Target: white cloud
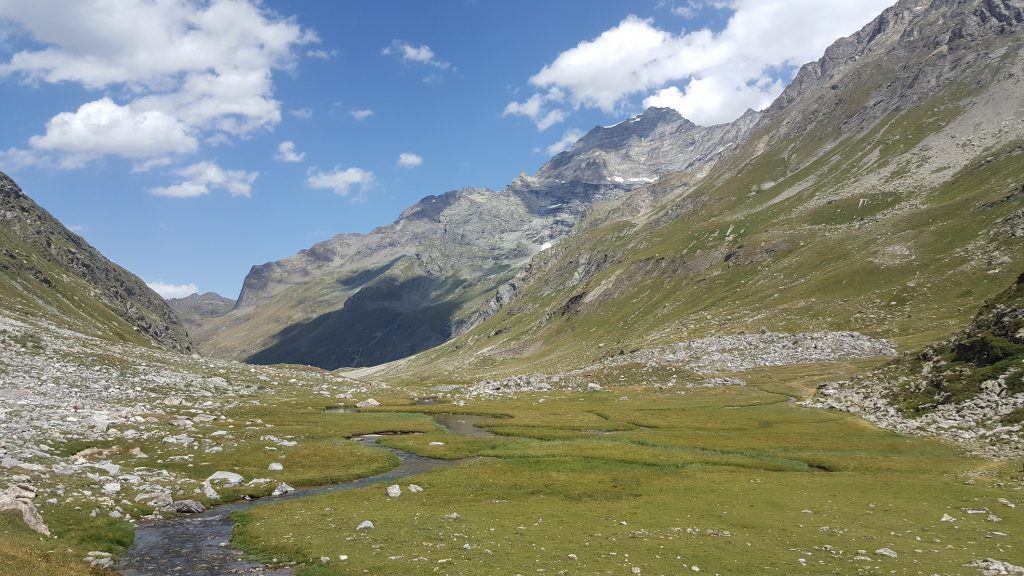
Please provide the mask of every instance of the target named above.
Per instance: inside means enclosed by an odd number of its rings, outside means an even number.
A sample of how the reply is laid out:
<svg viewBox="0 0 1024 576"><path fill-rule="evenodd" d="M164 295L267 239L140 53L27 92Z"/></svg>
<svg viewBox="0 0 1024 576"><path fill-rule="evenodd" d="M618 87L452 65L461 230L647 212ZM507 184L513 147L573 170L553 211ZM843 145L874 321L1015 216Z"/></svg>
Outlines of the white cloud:
<svg viewBox="0 0 1024 576"><path fill-rule="evenodd" d="M297 163L303 161L305 153L297 153L295 149L295 145L293 141L283 141L278 146L278 153L275 155L275 159L287 163Z"/></svg>
<svg viewBox="0 0 1024 576"><path fill-rule="evenodd" d="M321 49L316 49L314 50L308 50L305 54L307 57L324 60L327 60L337 56L337 50L332 50L328 51Z"/></svg>
<svg viewBox="0 0 1024 576"><path fill-rule="evenodd" d="M183 298L199 292L197 286L193 283L181 285L177 285L160 282L147 282L147 285L164 299Z"/></svg>
<svg viewBox="0 0 1024 576"><path fill-rule="evenodd" d="M447 70L452 68L452 64L438 59L432 49L426 45L416 46L404 41L394 40L391 45L382 50L382 55L392 55L400 57L403 62L407 64L411 63L428 65L443 70Z"/></svg>
<svg viewBox="0 0 1024 576"><path fill-rule="evenodd" d="M370 188L374 181L374 174L369 171L354 167L345 169L335 168L332 172L311 171L308 176L307 182L310 187L316 189L330 189L340 196L347 196L353 187L358 187L364 192Z"/></svg>
<svg viewBox="0 0 1024 576"><path fill-rule="evenodd" d="M398 165L407 168L414 168L422 165L424 161L422 157L414 153L407 152L399 154Z"/></svg>
<svg viewBox="0 0 1024 576"><path fill-rule="evenodd" d="M0 169L9 172L15 171L25 167L44 165L49 164L48 159L32 151L15 148L12 147L6 150L0 150Z"/></svg>
<svg viewBox="0 0 1024 576"><path fill-rule="evenodd" d="M550 127L563 121L568 115L562 110L557 108L553 109L545 108L549 102L560 100L563 96L560 90L552 90L545 94L538 93L533 95L527 100L523 102L511 102L507 104L503 112L503 117L514 115L524 116L532 120L539 131L543 131Z"/></svg>
<svg viewBox="0 0 1024 576"><path fill-rule="evenodd" d="M36 150L61 153L66 160L74 164L83 163L104 155L114 155L136 160L149 159L191 153L198 149L198 142L190 129L176 118L156 110L140 111L129 105L120 106L107 97L81 105L76 112L62 112L47 122L45 135L30 137L29 144Z"/></svg>
<svg viewBox="0 0 1024 576"><path fill-rule="evenodd" d="M695 10L706 5L733 10L725 29L715 32L705 29L677 35L656 28L652 21L630 16L592 40L585 41L559 55L529 80L543 95L539 104L563 101L549 96L555 90L565 93L564 103L577 107L593 107L609 113L619 112L636 94L649 98L644 102L670 104L696 123L709 124L731 121L750 108L762 108L780 94L784 85L775 78L778 70L816 60L836 38L855 32L890 4L890 0L716 0L684 5ZM517 104L530 113L531 100ZM530 118L542 118L540 109Z"/></svg>
<svg viewBox="0 0 1024 576"><path fill-rule="evenodd" d="M553 156L569 149L585 134L580 130L576 129L570 129L564 133L561 139L545 148L546 152L551 156Z"/></svg>
<svg viewBox="0 0 1024 576"><path fill-rule="evenodd" d="M299 120L308 120L312 119L314 114L312 108L304 107L306 108L292 109L287 112L295 118Z"/></svg>
<svg viewBox="0 0 1024 576"><path fill-rule="evenodd" d="M166 187L151 188L149 192L158 196L178 198L189 198L202 196L208 194L213 189L225 190L232 196L250 197L252 186L258 176L259 172L249 172L241 170L225 170L214 162L203 161L174 172L184 179L180 182Z"/></svg>
<svg viewBox="0 0 1024 576"><path fill-rule="evenodd" d="M271 127L280 121L280 103L273 98L272 70L293 68L296 47L318 41L315 34L265 8L254 0L215 0L200 2L189 0L7 0L0 3L0 20L13 24L43 47L18 51L0 64L0 76L18 76L31 85L69 83L122 96L116 101L110 96L84 104L75 112L62 112L49 121L46 133L29 141L34 148L65 156L64 166L79 165L101 156L119 156L135 160L195 152L198 140L221 141ZM142 128L137 139L131 138L129 127ZM163 127L162 137L145 137Z"/></svg>
<svg viewBox="0 0 1024 576"><path fill-rule="evenodd" d="M370 109L361 109L359 110L354 110L350 111L350 114L355 120L360 121L364 120L374 115L376 113Z"/></svg>

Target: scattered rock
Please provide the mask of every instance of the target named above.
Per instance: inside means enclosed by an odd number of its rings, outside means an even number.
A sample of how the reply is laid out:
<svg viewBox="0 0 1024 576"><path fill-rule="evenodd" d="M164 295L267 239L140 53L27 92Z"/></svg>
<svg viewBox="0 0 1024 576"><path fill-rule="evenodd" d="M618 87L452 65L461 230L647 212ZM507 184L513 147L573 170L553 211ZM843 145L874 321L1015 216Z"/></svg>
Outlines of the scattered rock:
<svg viewBox="0 0 1024 576"><path fill-rule="evenodd" d="M382 404L376 400L372 398L368 399L360 402L355 405L359 408L367 408L378 407Z"/></svg>
<svg viewBox="0 0 1024 576"><path fill-rule="evenodd" d="M392 498L396 498L401 496L401 489L399 485L395 484L387 487L386 491L388 496Z"/></svg>
<svg viewBox="0 0 1024 576"><path fill-rule="evenodd" d="M956 518L944 513L940 521L943 522L952 522L956 521Z"/></svg>
<svg viewBox="0 0 1024 576"><path fill-rule="evenodd" d="M103 569L112 569L114 565L111 554L99 551L90 551L83 560L88 563L93 567Z"/></svg>
<svg viewBox="0 0 1024 576"><path fill-rule="evenodd" d="M1024 567L1015 565L1005 562L992 559L973 560L964 566L969 567L976 568L982 571L983 576L1020 575L1024 575Z"/></svg>
<svg viewBox="0 0 1024 576"><path fill-rule="evenodd" d="M272 463L268 466L268 471L283 471L283 464L276 462Z"/></svg>
<svg viewBox="0 0 1024 576"><path fill-rule="evenodd" d="M356 527L357 531L370 530L375 528L374 524L371 520L366 520L362 522Z"/></svg>
<svg viewBox="0 0 1024 576"><path fill-rule="evenodd" d="M420 486L416 484L411 484L407 486L410 493L418 493L423 492L423 488Z"/></svg>

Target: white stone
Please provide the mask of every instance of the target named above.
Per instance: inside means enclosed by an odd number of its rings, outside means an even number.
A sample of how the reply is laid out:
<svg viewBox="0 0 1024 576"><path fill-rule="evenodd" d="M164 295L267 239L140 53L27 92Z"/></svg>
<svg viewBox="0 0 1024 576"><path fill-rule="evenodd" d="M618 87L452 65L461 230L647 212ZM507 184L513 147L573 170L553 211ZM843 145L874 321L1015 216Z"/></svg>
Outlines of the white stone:
<svg viewBox="0 0 1024 576"><path fill-rule="evenodd" d="M226 487L234 487L244 482L244 478L242 475L228 471L218 471L207 478L206 482L210 483L221 482Z"/></svg>
<svg viewBox="0 0 1024 576"><path fill-rule="evenodd" d="M285 483L281 483L276 487L272 493L272 496L275 497L290 493L294 491L294 488L289 485Z"/></svg>
<svg viewBox="0 0 1024 576"><path fill-rule="evenodd" d="M268 466L268 471L282 471L283 469L283 464L276 462L272 463Z"/></svg>
<svg viewBox="0 0 1024 576"><path fill-rule="evenodd" d="M356 529L360 531L374 529L374 525L372 521L368 520L365 520L358 525Z"/></svg>
<svg viewBox="0 0 1024 576"><path fill-rule="evenodd" d="M879 556L883 556L892 558L896 558L898 556L896 552L892 549L885 547L887 548L881 548L875 551L875 554Z"/></svg>
<svg viewBox="0 0 1024 576"><path fill-rule="evenodd" d="M401 489L399 485L395 484L393 485L389 485L386 490L388 497L396 498L401 496Z"/></svg>
<svg viewBox="0 0 1024 576"><path fill-rule="evenodd" d="M423 491L422 487L416 484L411 484L407 486L410 493L419 493Z"/></svg>

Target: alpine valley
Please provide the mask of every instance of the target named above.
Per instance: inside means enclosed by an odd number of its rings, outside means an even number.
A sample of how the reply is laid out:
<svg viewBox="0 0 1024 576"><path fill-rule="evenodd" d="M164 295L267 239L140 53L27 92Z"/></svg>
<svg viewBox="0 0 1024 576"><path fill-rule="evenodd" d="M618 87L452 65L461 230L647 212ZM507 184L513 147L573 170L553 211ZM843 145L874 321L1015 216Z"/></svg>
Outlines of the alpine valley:
<svg viewBox="0 0 1024 576"><path fill-rule="evenodd" d="M0 574L55 575L628 574L1024 574L1024 0L902 0L804 66L773 104L727 124L700 127L670 108L652 108L612 126L594 128L568 149L499 190L468 188L427 196L372 233L338 235L283 260L252 266L235 301L210 292L166 301L39 207L12 179L0 173L0 488Z"/></svg>

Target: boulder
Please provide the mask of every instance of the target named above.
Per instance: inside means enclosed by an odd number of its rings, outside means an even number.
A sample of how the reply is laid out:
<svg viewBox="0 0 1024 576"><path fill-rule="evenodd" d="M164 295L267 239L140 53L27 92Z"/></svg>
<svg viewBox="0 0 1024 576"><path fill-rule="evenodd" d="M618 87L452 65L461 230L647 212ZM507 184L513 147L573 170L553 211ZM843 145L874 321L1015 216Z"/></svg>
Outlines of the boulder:
<svg viewBox="0 0 1024 576"><path fill-rule="evenodd" d="M189 514L200 513L204 511L205 507L200 503L194 500L180 500L178 501L173 501L170 506L170 509L178 513Z"/></svg>
<svg viewBox="0 0 1024 576"><path fill-rule="evenodd" d="M401 496L401 489L399 485L395 484L387 487L386 491L388 496L388 497L395 498Z"/></svg>
<svg viewBox="0 0 1024 576"><path fill-rule="evenodd" d="M359 408L363 408L378 407L382 404L376 400L372 398L368 399L360 402L355 405Z"/></svg>
<svg viewBox="0 0 1024 576"><path fill-rule="evenodd" d="M272 496L275 497L287 494L294 491L294 488L289 485L285 483L281 483L276 487L272 493Z"/></svg>
<svg viewBox="0 0 1024 576"><path fill-rule="evenodd" d="M236 486L244 482L244 477L241 475L233 472L225 471L218 471L207 478L206 482L211 484L218 483L222 483L224 487L228 487L228 488Z"/></svg>
<svg viewBox="0 0 1024 576"><path fill-rule="evenodd" d="M50 532L31 500L27 498L15 498L7 494L0 495L0 512L8 512L12 511L20 514L24 522L28 528L36 532L45 536L51 536Z"/></svg>

